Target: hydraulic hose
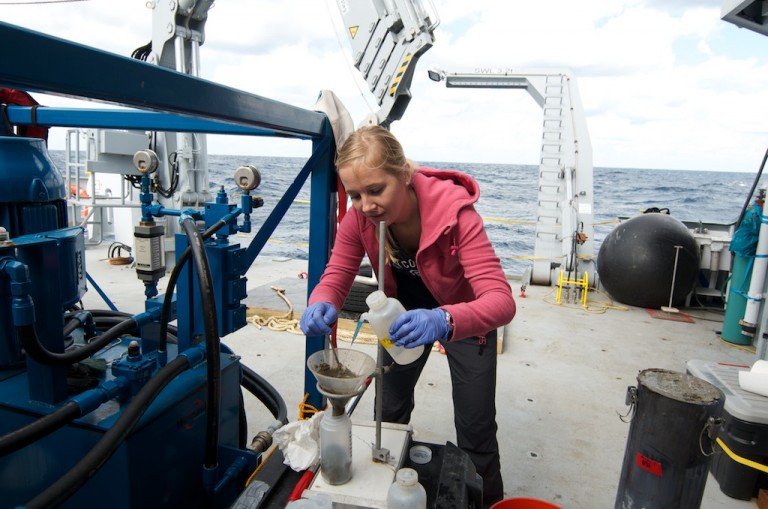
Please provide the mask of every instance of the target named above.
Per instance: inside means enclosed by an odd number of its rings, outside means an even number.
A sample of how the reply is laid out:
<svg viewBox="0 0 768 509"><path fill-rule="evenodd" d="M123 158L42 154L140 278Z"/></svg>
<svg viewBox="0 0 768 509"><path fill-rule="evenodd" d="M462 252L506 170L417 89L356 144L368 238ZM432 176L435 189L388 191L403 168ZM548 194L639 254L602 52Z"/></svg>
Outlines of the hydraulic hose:
<svg viewBox="0 0 768 509"><path fill-rule="evenodd" d="M117 311L109 310L96 309L94 310L86 310L95 318L109 317L126 318L131 318L133 315L129 313Z"/></svg>
<svg viewBox="0 0 768 509"><path fill-rule="evenodd" d="M114 424L91 450L68 472L42 492L24 505L29 509L47 509L62 504L98 471L105 464L134 428L151 404L168 384L177 376L191 366L187 356L179 356L160 370L154 377L150 378L117 419Z"/></svg>
<svg viewBox="0 0 768 509"><path fill-rule="evenodd" d="M217 466L218 460L218 446L221 387L220 354L220 339L218 335L218 328L212 278L202 237L197 230L195 222L190 218L182 220L181 225L187 236L198 277L198 282L201 292L201 303L205 333L205 338L207 378L207 422L204 457L204 468L211 470Z"/></svg>
<svg viewBox="0 0 768 509"><path fill-rule="evenodd" d="M114 312L106 310L85 310L93 315L96 329L101 331L106 330L121 322L126 318L130 318L135 315L128 313L118 312ZM172 325L167 325L166 330L166 334L171 336L171 337L175 343L177 332L177 327ZM140 330L138 327L135 331L131 331L136 337L140 337ZM73 318L70 322L74 320Z"/></svg>
<svg viewBox="0 0 768 509"><path fill-rule="evenodd" d="M158 346L158 351L163 352L167 352L167 335L172 299L179 276L183 267L188 260L191 254L191 248L189 245L179 258L170 275L165 294L161 310L160 324ZM202 234L203 240L207 240L209 238L227 223L222 220L220 220L215 223Z"/></svg>
<svg viewBox="0 0 768 509"><path fill-rule="evenodd" d="M284 400L274 387L254 371L248 367L241 364L243 372L242 387L259 399L263 403L276 419L283 424L287 424L287 408Z"/></svg>
<svg viewBox="0 0 768 509"><path fill-rule="evenodd" d="M70 316L65 316L65 322L63 330L63 335L65 338L71 334L75 330L79 327L84 324L84 321L93 320L93 317L88 315L83 312L79 312Z"/></svg>
<svg viewBox="0 0 768 509"><path fill-rule="evenodd" d="M36 441L65 426L75 419L81 417L81 411L80 406L76 403L71 401L47 415L38 419L31 423L19 429L10 432L0 437L0 458L25 447Z"/></svg>
<svg viewBox="0 0 768 509"><path fill-rule="evenodd" d="M131 318L123 321L112 327L93 341L76 350L62 353L51 352L41 344L33 325L24 325L17 327L19 337L28 356L41 364L52 365L70 365L83 360L102 349L118 337L136 329L138 325L135 319Z"/></svg>
<svg viewBox="0 0 768 509"><path fill-rule="evenodd" d="M116 325L125 321L125 318L113 317L101 317L103 318L98 318L94 321L97 330L107 330L112 327ZM140 330L137 326L135 330L126 332L137 337L140 337Z"/></svg>

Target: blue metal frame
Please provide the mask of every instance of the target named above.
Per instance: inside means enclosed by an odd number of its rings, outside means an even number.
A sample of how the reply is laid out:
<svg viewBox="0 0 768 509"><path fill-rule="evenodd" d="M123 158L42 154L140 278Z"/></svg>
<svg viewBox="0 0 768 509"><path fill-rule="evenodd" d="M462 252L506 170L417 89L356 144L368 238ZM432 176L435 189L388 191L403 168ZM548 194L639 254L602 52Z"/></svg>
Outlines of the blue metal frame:
<svg viewBox="0 0 768 509"><path fill-rule="evenodd" d="M333 159L335 152L333 134L325 115L241 91L138 60L120 56L33 31L0 22L0 41L13 50L5 53L0 71L0 86L96 100L138 108L143 111L100 110L96 111L60 108L37 108L34 121L39 125L105 128L113 127L158 130L284 137L313 140L313 154L248 247L245 258L246 267L254 261L292 202L307 177L312 174L308 278L308 293L316 285L328 260L335 223L335 177ZM12 107L7 110L11 119L16 124L33 124L31 108ZM314 376L306 371L305 388L310 395L308 403L322 406L323 398L316 389ZM307 342L307 356L324 347L327 337L310 337ZM89 62L74 73L71 66L78 62Z"/></svg>
<svg viewBox="0 0 768 509"><path fill-rule="evenodd" d="M313 205L316 199L320 202L324 201L322 196L315 196L314 189L315 180L325 180L328 171L333 172L332 155L331 146L333 137L325 139L315 143L312 155L278 202L272 212L264 222L247 249L245 259L246 265L250 266L266 244L282 218L296 198L310 172L313 176L310 205L310 249L312 244L312 230L318 220L329 222L328 210L324 211L322 215L315 215ZM312 262L312 255L310 251L310 265ZM323 269L327 260L327 256L323 263ZM330 132L330 124L327 128ZM318 280L320 274L316 274Z"/></svg>
<svg viewBox="0 0 768 509"><path fill-rule="evenodd" d="M310 135L296 134L278 129L270 129L253 127L168 113L133 110L43 107L35 108L34 119L31 106L8 106L7 111L9 122L14 125L28 125L109 129L151 130L162 131L261 136L288 136L300 139L311 139Z"/></svg>
<svg viewBox="0 0 768 509"><path fill-rule="evenodd" d="M117 307L113 303L106 294L90 275L86 271L86 278L87 280L103 300L110 310L114 311L118 311Z"/></svg>
<svg viewBox="0 0 768 509"><path fill-rule="evenodd" d="M93 99L140 108L171 112L314 137L328 135L324 131L325 115L248 93L138 60L118 55L0 22L0 39L5 47L14 50L5 52L0 77L0 86L40 92L55 92L60 95ZM89 63L78 67L78 72L72 72L72 64L81 62Z"/></svg>
<svg viewBox="0 0 768 509"><path fill-rule="evenodd" d="M337 179L334 167L330 165L317 168L313 174L310 191L312 198L310 202L310 226L307 299L317 284L330 256L330 248L335 232L336 216L337 212L336 187ZM323 395L319 393L316 384L316 378L305 365L305 394L309 394L306 402L316 408L323 408L325 400ZM306 354L307 358L313 353L326 347L327 336L308 336L306 346ZM316 142L315 150L321 149ZM335 159L335 149L332 154Z"/></svg>

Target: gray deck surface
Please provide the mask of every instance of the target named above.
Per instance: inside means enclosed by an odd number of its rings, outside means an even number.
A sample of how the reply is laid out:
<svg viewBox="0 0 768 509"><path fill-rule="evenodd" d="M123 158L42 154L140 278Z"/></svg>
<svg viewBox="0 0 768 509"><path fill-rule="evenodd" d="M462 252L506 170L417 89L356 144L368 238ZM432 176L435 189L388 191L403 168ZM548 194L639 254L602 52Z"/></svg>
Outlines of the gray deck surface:
<svg viewBox="0 0 768 509"><path fill-rule="evenodd" d="M637 385L637 375L642 369L661 368L684 372L690 359L751 365L755 360L754 354L718 339L722 314L680 309L694 318L693 323L654 318L644 309L624 306L606 307L608 297L591 291L588 310L572 304L556 305L553 287L528 287L525 298L516 297L518 310L498 361L497 404L502 467L507 497L523 496L548 500L569 509L613 508L630 426L618 417L626 413L625 396L628 386ZM287 405L289 419L295 420L303 394L304 358L304 336L249 325L221 340L243 357L241 361L267 380L281 393ZM417 403L412 422L415 440L438 443L455 442L450 395L450 382L446 357L434 351L417 386ZM266 258L257 260L248 272L248 306L285 311L287 307L270 288L274 285L283 287L299 315L306 299L306 281L297 276L306 269L306 261ZM142 312L143 287L130 267L109 265L105 248L88 249L87 270L122 312ZM734 500L723 494L713 476L709 474L702 509L754 507L756 503ZM265 428L273 419L258 400L246 394L250 434ZM373 418L373 386L362 398L354 414L359 419ZM91 289L83 300L87 308L105 308L102 299ZM375 346L355 343L354 347L375 355ZM519 295L519 282L511 281L515 296ZM161 281L161 292L167 282L167 277Z"/></svg>

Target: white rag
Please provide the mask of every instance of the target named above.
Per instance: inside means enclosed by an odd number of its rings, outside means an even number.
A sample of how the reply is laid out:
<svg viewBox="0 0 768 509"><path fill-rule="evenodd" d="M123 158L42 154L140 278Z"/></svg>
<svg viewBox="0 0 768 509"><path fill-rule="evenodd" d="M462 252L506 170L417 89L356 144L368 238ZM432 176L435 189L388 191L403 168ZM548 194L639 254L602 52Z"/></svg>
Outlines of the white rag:
<svg viewBox="0 0 768 509"><path fill-rule="evenodd" d="M355 129L352 119L348 111L339 98L331 90L322 90L313 110L325 113L329 120L333 131L337 149L341 147L346 139Z"/></svg>
<svg viewBox="0 0 768 509"><path fill-rule="evenodd" d="M739 371L738 373L740 386L743 390L758 394L762 396L768 396L768 361L762 360L757 360L749 371Z"/></svg>
<svg viewBox="0 0 768 509"><path fill-rule="evenodd" d="M319 424L325 412L318 412L309 419L291 422L283 426L274 432L273 437L284 456L284 464L290 466L293 470L298 472L308 469L319 460Z"/></svg>

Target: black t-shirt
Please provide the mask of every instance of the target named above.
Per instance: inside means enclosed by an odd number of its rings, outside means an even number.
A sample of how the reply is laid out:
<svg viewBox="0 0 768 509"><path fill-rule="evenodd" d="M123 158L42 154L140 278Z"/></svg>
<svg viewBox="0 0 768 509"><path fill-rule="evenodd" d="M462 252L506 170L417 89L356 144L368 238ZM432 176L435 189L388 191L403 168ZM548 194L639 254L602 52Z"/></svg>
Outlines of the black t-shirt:
<svg viewBox="0 0 768 509"><path fill-rule="evenodd" d="M395 252L396 261L390 262L392 268L397 287L397 297L406 310L421 308L430 309L438 307L438 303L434 297L425 285L420 275L416 265L415 254L409 253L401 248Z"/></svg>

